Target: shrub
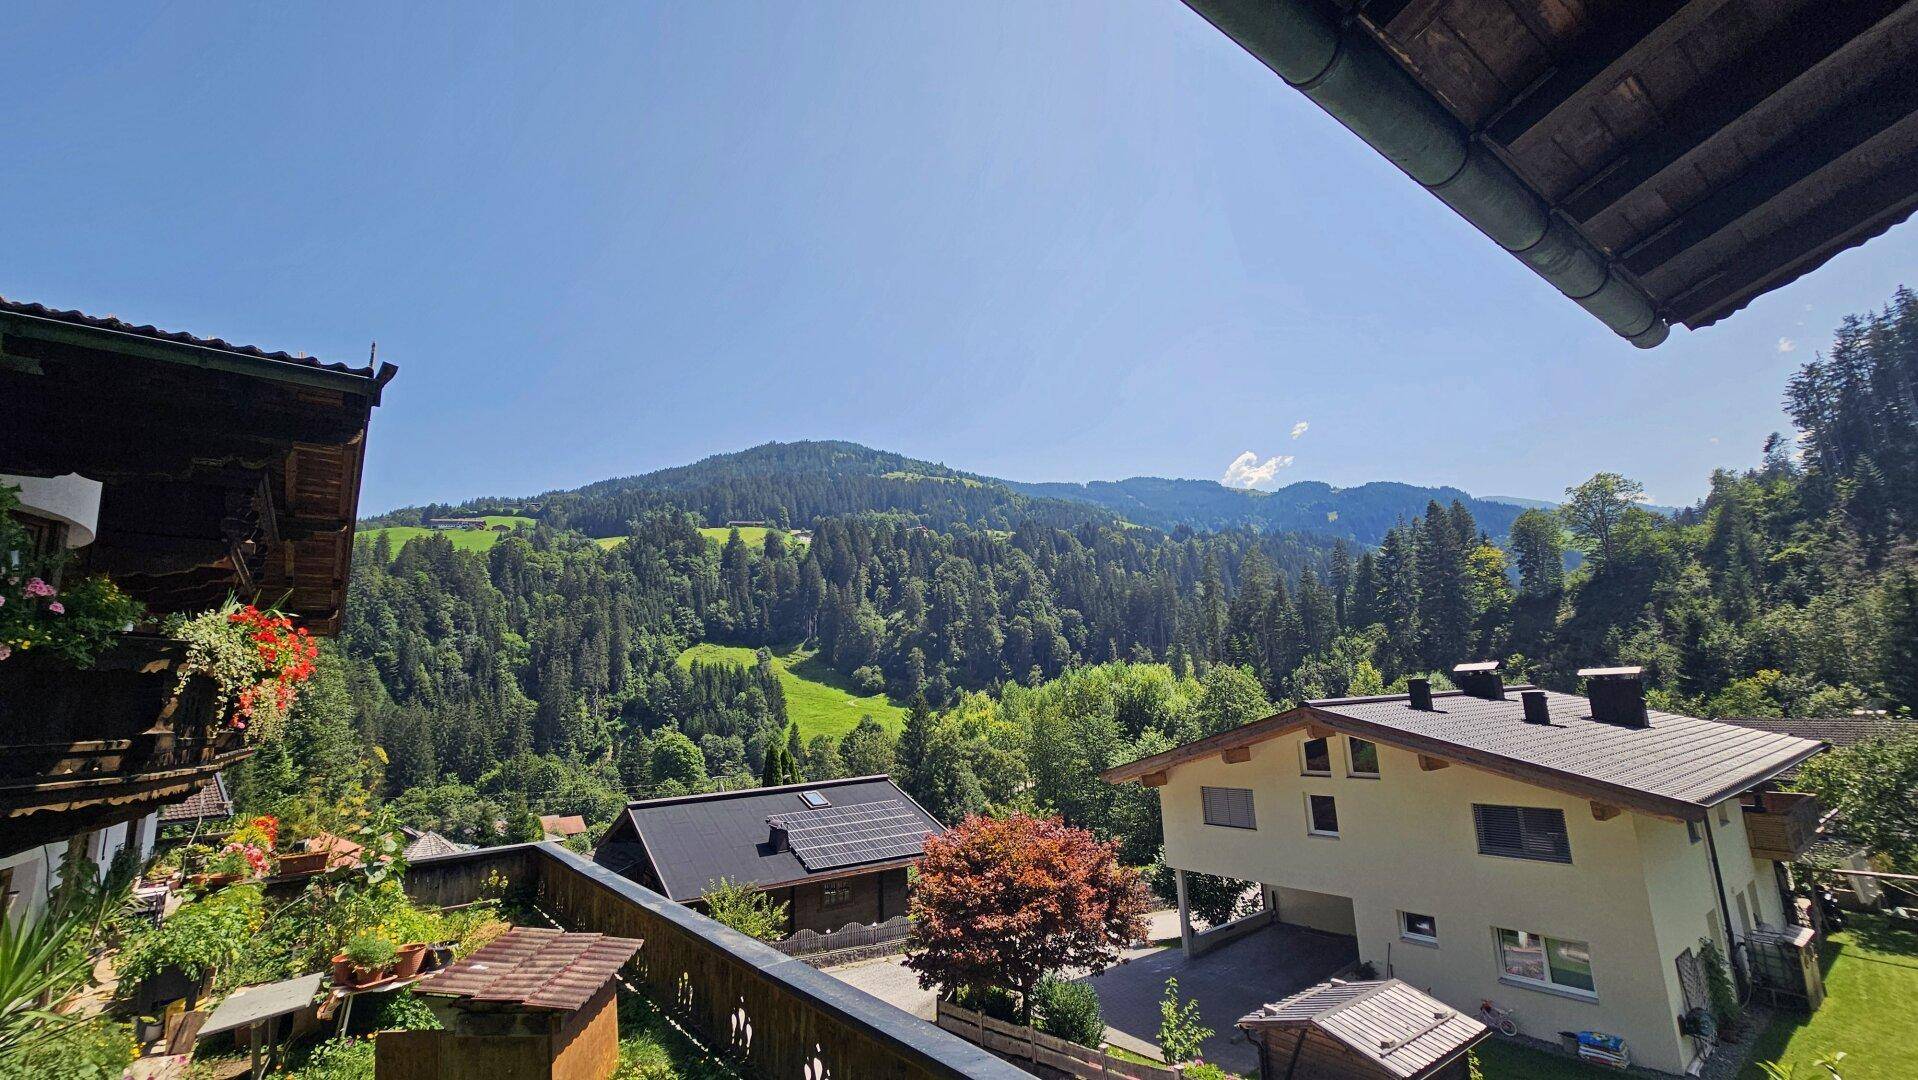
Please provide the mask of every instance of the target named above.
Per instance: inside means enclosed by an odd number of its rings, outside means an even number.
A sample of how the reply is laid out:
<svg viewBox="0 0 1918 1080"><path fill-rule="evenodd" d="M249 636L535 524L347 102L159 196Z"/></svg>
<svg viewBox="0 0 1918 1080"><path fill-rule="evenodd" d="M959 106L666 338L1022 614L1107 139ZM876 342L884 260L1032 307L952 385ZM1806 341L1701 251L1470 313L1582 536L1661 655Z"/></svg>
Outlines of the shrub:
<svg viewBox="0 0 1918 1080"><path fill-rule="evenodd" d="M1721 1033L1729 1033L1742 1014L1735 983L1722 953L1711 938L1700 939L1699 958L1707 976L1707 987L1714 1015Z"/></svg>
<svg viewBox="0 0 1918 1080"><path fill-rule="evenodd" d="M1228 1074L1218 1065L1201 1063L1192 1065L1185 1070L1183 1074L1186 1080L1234 1080L1232 1074Z"/></svg>
<svg viewBox="0 0 1918 1080"><path fill-rule="evenodd" d="M1090 984L1063 980L1053 976L1046 976L1034 988L1034 1003L1038 1029L1046 1033L1086 1046L1096 1048L1102 1043L1105 1027L1102 1017L1101 1005L1097 992Z"/></svg>
<svg viewBox="0 0 1918 1080"><path fill-rule="evenodd" d="M443 1026L427 1004L408 988L395 993L371 995L376 1006L372 1022L373 1029L410 1031L421 1030L438 1030Z"/></svg>
<svg viewBox="0 0 1918 1080"><path fill-rule="evenodd" d="M251 947L263 921L263 900L258 885L236 885L185 904L160 926L141 929L128 938L115 964L122 984L130 987L170 967L177 966L188 979L195 979L239 959L243 952Z"/></svg>
<svg viewBox="0 0 1918 1080"><path fill-rule="evenodd" d="M962 988L953 995L953 999L964 1008L979 1012L989 1017L1009 1023L1018 1023L1020 1014L1018 998L1013 992L1001 987L988 986Z"/></svg>
<svg viewBox="0 0 1918 1080"><path fill-rule="evenodd" d="M374 1040L370 1038L335 1038L318 1043L308 1051L304 1064L295 1073L300 1080L370 1080L374 1076L375 1060Z"/></svg>
<svg viewBox="0 0 1918 1080"><path fill-rule="evenodd" d="M711 918L736 930L764 941L773 941L784 937L788 905L774 902L766 892L721 878L705 896L704 900Z"/></svg>
<svg viewBox="0 0 1918 1080"><path fill-rule="evenodd" d="M1181 1002L1176 978L1168 978L1165 984L1165 995L1161 1003L1162 1022L1158 1033L1161 1051L1165 1061L1173 1065L1198 1060L1203 1041L1214 1034L1213 1030L1202 1025L1197 1001L1192 999Z"/></svg>

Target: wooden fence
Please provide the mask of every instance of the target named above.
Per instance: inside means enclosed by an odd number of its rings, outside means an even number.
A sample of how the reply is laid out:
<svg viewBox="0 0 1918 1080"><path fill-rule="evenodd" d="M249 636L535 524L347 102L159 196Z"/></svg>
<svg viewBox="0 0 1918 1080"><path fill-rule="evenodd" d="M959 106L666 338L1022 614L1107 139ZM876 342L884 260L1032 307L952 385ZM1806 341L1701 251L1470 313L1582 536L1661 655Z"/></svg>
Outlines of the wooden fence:
<svg viewBox="0 0 1918 1080"><path fill-rule="evenodd" d="M1082 1078L1124 1077L1133 1080L1176 1080L1182 1073L1169 1066L1132 1062L1033 1029L992 1018L941 999L937 1005L937 1024L941 1028L989 1050L1034 1062Z"/></svg>
<svg viewBox="0 0 1918 1080"><path fill-rule="evenodd" d="M1030 1080L1030 1075L977 1046L645 888L553 842L506 846L414 860L406 873L406 889L418 902L452 907L497 894L500 886L529 897L534 906L567 929L638 938L644 943L626 975L645 995L743 1075L790 1080L965 1078L972 1080Z"/></svg>
<svg viewBox="0 0 1918 1080"><path fill-rule="evenodd" d="M802 929L790 937L771 943L773 947L789 956L797 956L893 944L902 941L909 936L913 923L908 916L901 915L877 924L850 923L839 930L821 933L808 929Z"/></svg>

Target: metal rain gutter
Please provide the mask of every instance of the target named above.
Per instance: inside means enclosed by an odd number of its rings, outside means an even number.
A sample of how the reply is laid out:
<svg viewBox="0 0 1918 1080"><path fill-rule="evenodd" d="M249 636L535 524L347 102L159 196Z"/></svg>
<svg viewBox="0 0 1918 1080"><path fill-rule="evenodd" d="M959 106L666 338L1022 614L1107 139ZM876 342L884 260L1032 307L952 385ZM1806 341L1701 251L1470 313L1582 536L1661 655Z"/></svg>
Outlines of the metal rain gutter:
<svg viewBox="0 0 1918 1080"><path fill-rule="evenodd" d="M1536 193L1412 79L1387 52L1362 31L1341 27L1304 0L1183 0L1190 7L1552 285L1638 348L1652 348L1666 340L1670 328L1644 290L1626 278L1574 227L1556 215Z"/></svg>

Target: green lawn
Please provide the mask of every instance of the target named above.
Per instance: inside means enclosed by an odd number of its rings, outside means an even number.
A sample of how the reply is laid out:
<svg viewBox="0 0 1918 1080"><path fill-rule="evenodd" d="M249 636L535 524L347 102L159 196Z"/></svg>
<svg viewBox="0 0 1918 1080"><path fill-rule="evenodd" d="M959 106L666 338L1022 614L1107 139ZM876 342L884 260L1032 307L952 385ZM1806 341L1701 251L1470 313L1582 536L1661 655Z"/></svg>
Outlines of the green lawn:
<svg viewBox="0 0 1918 1080"><path fill-rule="evenodd" d="M494 531L492 526L503 524L513 528L534 525L534 519L529 517L506 515L485 515L484 519L489 527L483 530L438 530L417 526L398 526L363 530L358 534L369 538L386 535L395 557L410 539L442 531L449 536L455 549L480 552L490 549L504 533Z"/></svg>
<svg viewBox="0 0 1918 1080"><path fill-rule="evenodd" d="M1813 1062L1841 1051L1847 1055L1838 1068L1846 1080L1905 1080L1918 1076L1918 933L1890 928L1881 916L1854 915L1848 929L1832 935L1823 948L1827 997L1822 1009L1810 1017L1785 1012L1768 1030L1758 1035L1755 1051L1739 1080L1765 1080L1758 1062L1775 1061L1797 1067L1797 1080L1822 1080L1828 1075L1821 1069L1813 1072ZM1485 1080L1594 1080L1619 1073L1494 1039L1482 1044L1478 1052Z"/></svg>
<svg viewBox="0 0 1918 1080"><path fill-rule="evenodd" d="M1813 1016L1786 1015L1759 1038L1756 1060L1775 1060L1799 1067L1799 1077L1825 1077L1824 1071L1811 1072L1812 1061L1842 1051L1847 1055L1839 1068L1846 1080L1900 1080L1918 1076L1918 932L1892 928L1881 915L1853 915L1847 929L1832 935L1823 946L1827 998L1821 1009ZM1741 1074L1741 1080L1760 1080L1762 1073L1754 1064Z"/></svg>
<svg viewBox="0 0 1918 1080"><path fill-rule="evenodd" d="M809 739L816 734L840 736L854 728L862 716L869 715L893 733L902 728L906 709L881 695L860 695L844 677L814 656L814 650L797 647L774 649L772 663L780 678L789 718L798 724L803 738ZM694 660L711 663L723 661L751 667L756 661L755 649L702 643L683 652L678 660L689 667Z"/></svg>
<svg viewBox="0 0 1918 1080"><path fill-rule="evenodd" d="M762 548L766 535L770 530L766 527L746 526L739 528L742 542L754 549ZM728 540L732 529L725 527L703 527L698 531L716 546L723 546ZM595 543L604 548L610 549L624 543L629 537L619 536L613 537L596 538ZM804 546L805 542L783 534L788 545Z"/></svg>

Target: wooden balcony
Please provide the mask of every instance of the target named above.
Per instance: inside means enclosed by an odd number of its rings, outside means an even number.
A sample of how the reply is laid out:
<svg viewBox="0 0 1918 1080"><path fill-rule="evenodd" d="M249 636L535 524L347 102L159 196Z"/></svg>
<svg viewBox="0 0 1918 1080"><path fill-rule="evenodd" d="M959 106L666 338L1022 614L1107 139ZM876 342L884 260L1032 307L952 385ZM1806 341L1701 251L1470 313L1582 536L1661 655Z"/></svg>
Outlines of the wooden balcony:
<svg viewBox="0 0 1918 1080"><path fill-rule="evenodd" d="M0 857L132 819L188 796L211 775L252 752L216 712L216 693L210 680L198 676L179 686L177 668L185 655L184 643L155 635L130 634L85 671L43 653L18 652L0 665Z"/></svg>
<svg viewBox="0 0 1918 1080"><path fill-rule="evenodd" d="M1816 841L1824 809L1814 795L1800 793L1771 791L1751 793L1743 798L1743 807L1750 848L1754 857L1786 862L1796 859Z"/></svg>
<svg viewBox="0 0 1918 1080"><path fill-rule="evenodd" d="M1030 1074L936 1026L623 877L552 842L490 848L413 860L405 875L405 888L418 903L452 907L490 896L503 878L510 893L525 895L544 917L567 929L641 939L643 946L628 970L632 985L744 1077L770 1079L879 1077L888 1080L1032 1080Z"/></svg>

